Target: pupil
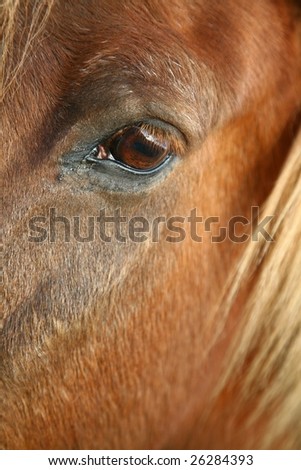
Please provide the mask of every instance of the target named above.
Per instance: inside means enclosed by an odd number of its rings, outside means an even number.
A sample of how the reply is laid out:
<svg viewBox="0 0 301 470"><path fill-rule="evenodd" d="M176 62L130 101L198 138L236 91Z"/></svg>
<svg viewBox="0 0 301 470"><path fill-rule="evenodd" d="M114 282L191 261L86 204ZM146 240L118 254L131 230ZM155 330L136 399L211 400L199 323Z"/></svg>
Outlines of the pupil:
<svg viewBox="0 0 301 470"><path fill-rule="evenodd" d="M128 129L114 140L111 143L110 151L114 159L123 163L133 168L144 170L154 168L160 164L166 157L169 147L168 143L165 139L160 140L152 133L134 126Z"/></svg>
<svg viewBox="0 0 301 470"><path fill-rule="evenodd" d="M156 147L150 143L142 141L137 139L133 143L132 148L133 146L133 151L141 154L145 157L149 158L153 158L160 157L165 149Z"/></svg>

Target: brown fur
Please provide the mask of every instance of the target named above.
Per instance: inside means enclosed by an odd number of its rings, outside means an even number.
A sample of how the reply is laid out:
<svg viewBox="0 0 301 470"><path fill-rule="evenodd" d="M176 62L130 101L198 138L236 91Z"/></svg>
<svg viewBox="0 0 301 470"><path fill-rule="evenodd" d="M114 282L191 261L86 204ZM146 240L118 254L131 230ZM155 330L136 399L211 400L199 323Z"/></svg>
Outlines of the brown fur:
<svg viewBox="0 0 301 470"><path fill-rule="evenodd" d="M216 335L222 313L217 310L225 285L245 247L228 241L219 245L206 242L198 244L187 238L181 243L118 244L63 242L36 244L28 242L28 220L34 215L47 215L51 206L66 217L96 215L103 206L109 214L119 207L124 215L144 215L150 220L159 215L187 215L193 207L203 216L220 215L222 224L234 215L250 216L250 206L263 204L273 187L296 134L301 92L299 20L293 3L282 0L161 2L154 1L56 1L37 7L37 1L19 2L6 26L7 47L4 51L3 113L5 212L5 296L1 350L1 394L3 401L0 435L3 448L226 448L295 447L301 444L298 436L285 442L279 438L265 439L266 428L262 423L270 418L269 412L240 432L245 415L250 414L261 394L250 396L248 404L235 398L244 390L238 373L231 387L221 388L217 400L214 388L226 366L223 360L242 314L243 294L234 306L220 335ZM180 164L164 180L141 193L111 192L87 183L77 174L60 179L62 157L79 141L88 141L148 116L174 123L187 138L187 148Z"/></svg>

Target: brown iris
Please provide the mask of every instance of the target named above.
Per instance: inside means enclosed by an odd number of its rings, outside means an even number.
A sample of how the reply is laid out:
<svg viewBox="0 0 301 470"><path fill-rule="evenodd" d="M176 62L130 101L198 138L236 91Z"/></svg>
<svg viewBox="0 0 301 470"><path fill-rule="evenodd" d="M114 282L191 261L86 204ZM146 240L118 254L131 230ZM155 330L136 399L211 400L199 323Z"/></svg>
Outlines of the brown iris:
<svg viewBox="0 0 301 470"><path fill-rule="evenodd" d="M97 159L108 159L117 161L131 168L143 171L151 170L159 166L167 157L170 153L170 143L164 136L162 131L155 134L151 126L133 126L122 130L113 135L108 141L102 144L97 147Z"/></svg>

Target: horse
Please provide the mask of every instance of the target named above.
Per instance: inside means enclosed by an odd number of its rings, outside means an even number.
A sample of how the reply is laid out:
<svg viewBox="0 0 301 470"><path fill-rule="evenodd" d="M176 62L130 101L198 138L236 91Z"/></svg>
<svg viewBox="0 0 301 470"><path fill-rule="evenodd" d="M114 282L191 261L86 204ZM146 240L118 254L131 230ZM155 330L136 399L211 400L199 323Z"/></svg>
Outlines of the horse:
<svg viewBox="0 0 301 470"><path fill-rule="evenodd" d="M1 64L2 178L4 189L4 307L1 322L1 403L0 442L3 449L298 449L301 445L301 300L300 291L301 171L300 138L301 82L301 4L295 0L165 0L89 0L4 0L1 12L2 59Z"/></svg>

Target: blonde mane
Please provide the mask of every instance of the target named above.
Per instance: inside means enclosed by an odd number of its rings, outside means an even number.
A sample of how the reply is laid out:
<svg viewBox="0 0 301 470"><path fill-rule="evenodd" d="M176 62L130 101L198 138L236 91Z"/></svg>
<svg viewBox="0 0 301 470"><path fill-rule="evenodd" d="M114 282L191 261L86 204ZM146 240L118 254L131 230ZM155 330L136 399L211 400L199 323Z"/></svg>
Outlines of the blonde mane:
<svg viewBox="0 0 301 470"><path fill-rule="evenodd" d="M240 313L238 328L225 360L224 374L216 391L218 397L230 389L238 379L242 384L233 413L233 422L241 416L242 411L248 407L248 402L255 393L259 393L260 398L253 410L250 418L246 417L239 430L257 428L256 423L261 423L262 433L258 441L258 436L253 436L255 446L262 448L301 448L301 291L300 287L301 271L301 252L300 248L301 228L301 130L298 135L276 184L265 205L263 216L275 215L268 228L275 242L269 243L262 237L256 242L251 242L244 254L234 275L223 309L229 310L239 292L248 285L252 276L256 276L246 302ZM261 417L266 416L263 423ZM268 412L269 419L265 420Z"/></svg>

